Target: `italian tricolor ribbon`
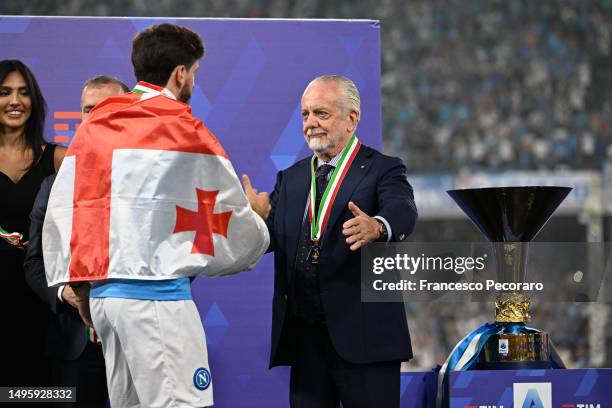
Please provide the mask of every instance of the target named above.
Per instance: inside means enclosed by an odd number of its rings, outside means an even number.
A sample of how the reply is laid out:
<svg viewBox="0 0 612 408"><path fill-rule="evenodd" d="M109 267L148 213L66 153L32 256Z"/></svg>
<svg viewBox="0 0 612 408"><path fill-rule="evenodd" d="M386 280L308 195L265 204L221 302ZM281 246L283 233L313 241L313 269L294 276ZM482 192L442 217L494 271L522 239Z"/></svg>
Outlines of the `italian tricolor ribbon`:
<svg viewBox="0 0 612 408"><path fill-rule="evenodd" d="M317 157L314 154L311 160L311 182L309 206L309 216L311 224L311 241L318 243L326 227L331 211L332 206L342 182L359 150L361 143L354 134L349 140L347 144L342 151L340 159L332 174L329 182L323 194L317 214L314 214L316 199L316 178L315 173Z"/></svg>
<svg viewBox="0 0 612 408"><path fill-rule="evenodd" d="M154 96L163 95L171 98L172 100L177 98L166 88L151 84L146 82L140 81L134 87L131 92L136 93L146 94L140 99L147 99Z"/></svg>
<svg viewBox="0 0 612 408"><path fill-rule="evenodd" d="M91 342L97 345L101 345L101 341L97 333L93 327L87 326L85 327L86 335L87 339Z"/></svg>
<svg viewBox="0 0 612 408"><path fill-rule="evenodd" d="M15 232L9 232L0 227L0 238L2 238L9 242L11 244L15 246L21 246L21 240L23 239L23 235L21 233Z"/></svg>

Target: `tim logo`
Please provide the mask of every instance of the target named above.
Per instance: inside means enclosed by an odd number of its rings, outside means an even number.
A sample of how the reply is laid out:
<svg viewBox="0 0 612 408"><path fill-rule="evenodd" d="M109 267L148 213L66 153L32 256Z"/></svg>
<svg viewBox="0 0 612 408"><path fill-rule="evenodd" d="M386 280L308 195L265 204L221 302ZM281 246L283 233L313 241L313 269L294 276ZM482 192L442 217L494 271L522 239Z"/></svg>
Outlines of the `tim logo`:
<svg viewBox="0 0 612 408"><path fill-rule="evenodd" d="M81 121L81 111L77 112L54 112L53 117L55 121L53 127L55 134L53 141L56 143L61 143L67 146L72 139Z"/></svg>
<svg viewBox="0 0 612 408"><path fill-rule="evenodd" d="M574 404L562 404L562 408L600 408L600 404L598 403L594 404L586 403L578 403Z"/></svg>
<svg viewBox="0 0 612 408"><path fill-rule="evenodd" d="M497 405L468 405L470 406L465 406L465 408L504 408L503 405L495 406Z"/></svg>
<svg viewBox="0 0 612 408"><path fill-rule="evenodd" d="M552 408L552 398L551 383L514 383L513 394L514 408Z"/></svg>

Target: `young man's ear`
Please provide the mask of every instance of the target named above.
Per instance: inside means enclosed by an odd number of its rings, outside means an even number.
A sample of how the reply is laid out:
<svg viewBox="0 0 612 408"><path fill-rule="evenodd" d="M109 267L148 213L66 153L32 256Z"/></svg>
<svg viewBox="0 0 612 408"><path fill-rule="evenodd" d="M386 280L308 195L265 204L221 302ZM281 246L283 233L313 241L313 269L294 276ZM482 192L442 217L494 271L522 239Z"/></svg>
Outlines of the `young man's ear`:
<svg viewBox="0 0 612 408"><path fill-rule="evenodd" d="M180 89L184 86L186 79L187 70L185 66L184 65L180 65L175 68L174 73L177 87Z"/></svg>
<svg viewBox="0 0 612 408"><path fill-rule="evenodd" d="M169 90L175 95L178 95L179 91L183 86L186 80L186 75L187 71L185 65L178 65L173 70L165 87Z"/></svg>

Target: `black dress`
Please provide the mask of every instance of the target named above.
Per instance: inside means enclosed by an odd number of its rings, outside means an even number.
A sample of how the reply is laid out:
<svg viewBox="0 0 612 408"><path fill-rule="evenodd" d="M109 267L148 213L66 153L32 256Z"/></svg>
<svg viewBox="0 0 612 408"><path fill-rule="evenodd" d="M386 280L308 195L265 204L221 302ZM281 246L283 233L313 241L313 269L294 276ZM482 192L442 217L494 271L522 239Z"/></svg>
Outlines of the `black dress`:
<svg viewBox="0 0 612 408"><path fill-rule="evenodd" d="M2 361L0 372L0 386L20 385L25 386L46 385L49 381L49 363L44 355L48 309L29 287L25 281L23 266L25 251L17 248L0 239L0 361ZM29 216L36 196L44 178L54 173L54 157L55 145L48 144L44 150L41 159L16 184L5 174L0 171L0 226L9 232L21 232L24 236L24 241L28 240L30 220Z"/></svg>

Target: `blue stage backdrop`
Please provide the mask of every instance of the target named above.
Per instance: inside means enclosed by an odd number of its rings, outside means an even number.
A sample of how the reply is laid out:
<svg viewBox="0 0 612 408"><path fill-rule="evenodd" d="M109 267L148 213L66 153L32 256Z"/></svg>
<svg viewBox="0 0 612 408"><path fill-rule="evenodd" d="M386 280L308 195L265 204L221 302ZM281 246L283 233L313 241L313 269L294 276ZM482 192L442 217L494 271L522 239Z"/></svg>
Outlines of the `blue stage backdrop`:
<svg viewBox="0 0 612 408"><path fill-rule="evenodd" d="M381 145L380 57L380 27L377 21L233 20L223 19L180 19L1 17L0 22L1 59L20 58L34 71L49 105L46 139L64 144L69 143L79 122L79 104L82 84L89 78L100 74L115 75L132 87L134 80L130 59L131 40L137 32L155 23L172 22L184 25L200 33L206 44L206 54L201 64L191 102L194 112L219 139L230 156L238 174L248 173L257 189L271 191L277 172L310 153L302 136L299 106L301 94L308 81L321 74L342 74L354 79L362 94L362 118L357 134L365 144L376 147ZM214 279L199 278L194 281L193 290L207 336L215 394L216 407L288 407L288 369L268 370L273 274L273 259L267 254L254 270L231 277ZM148 239L134 235L133 239Z"/></svg>

